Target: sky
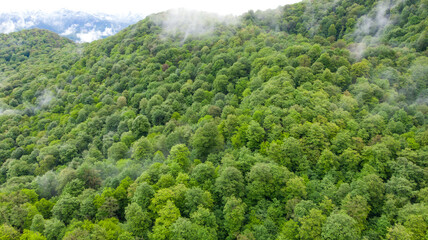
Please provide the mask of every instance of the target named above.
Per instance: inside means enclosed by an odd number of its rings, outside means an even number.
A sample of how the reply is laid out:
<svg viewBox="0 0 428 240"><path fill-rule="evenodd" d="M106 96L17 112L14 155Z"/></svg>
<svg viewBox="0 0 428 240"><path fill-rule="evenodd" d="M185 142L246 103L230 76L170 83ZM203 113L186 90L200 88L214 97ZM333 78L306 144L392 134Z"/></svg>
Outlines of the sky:
<svg viewBox="0 0 428 240"><path fill-rule="evenodd" d="M216 13L224 15L232 14L239 15L250 10L262 10L271 9L283 5L299 2L300 0L226 0L205 1L203 0L36 0L13 0L9 1L4 1L1 5L0 12L29 11L35 11L40 10L49 12L61 9L65 9L95 13L105 13L118 15L122 15L130 13L146 15L163 11L180 8L192 10L196 10Z"/></svg>

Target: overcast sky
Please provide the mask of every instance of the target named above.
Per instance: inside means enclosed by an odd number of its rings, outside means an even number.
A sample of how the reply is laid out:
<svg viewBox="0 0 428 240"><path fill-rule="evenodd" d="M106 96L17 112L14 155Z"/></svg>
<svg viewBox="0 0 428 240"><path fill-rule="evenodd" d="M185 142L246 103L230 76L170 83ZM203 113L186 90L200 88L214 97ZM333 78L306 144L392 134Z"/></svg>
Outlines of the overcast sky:
<svg viewBox="0 0 428 240"><path fill-rule="evenodd" d="M277 7L283 5L299 2L301 0L217 0L213 1L195 0L108 0L6 0L1 3L0 12L23 11L32 11L36 10L51 11L61 9L65 9L83 11L95 13L98 12L113 14L122 14L133 13L146 15L163 11L170 9L182 8L192 10L198 10L223 14L233 14L238 15L251 10L263 10Z"/></svg>

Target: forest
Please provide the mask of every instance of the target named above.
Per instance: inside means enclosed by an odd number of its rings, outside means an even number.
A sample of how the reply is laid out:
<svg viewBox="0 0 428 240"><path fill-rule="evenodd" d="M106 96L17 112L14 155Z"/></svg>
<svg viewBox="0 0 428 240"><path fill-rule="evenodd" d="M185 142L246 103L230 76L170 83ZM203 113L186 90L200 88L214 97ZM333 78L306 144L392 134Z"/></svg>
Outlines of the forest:
<svg viewBox="0 0 428 240"><path fill-rule="evenodd" d="M35 29L0 35L0 239L25 240L89 239L128 240L138 239L163 240L205 239L272 240L353 239L427 240L428 235L428 0L305 0L298 3L264 11L250 11L234 19L203 13L170 11L151 15L111 37L81 45L47 30Z"/></svg>

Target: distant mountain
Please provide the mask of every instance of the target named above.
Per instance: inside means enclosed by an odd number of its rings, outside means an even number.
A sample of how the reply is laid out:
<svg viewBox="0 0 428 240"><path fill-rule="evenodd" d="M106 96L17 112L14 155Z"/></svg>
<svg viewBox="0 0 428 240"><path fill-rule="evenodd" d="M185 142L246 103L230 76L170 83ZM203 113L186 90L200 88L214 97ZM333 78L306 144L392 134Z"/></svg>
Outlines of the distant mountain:
<svg viewBox="0 0 428 240"><path fill-rule="evenodd" d="M34 12L24 12L2 13L0 15L0 33L8 33L26 29L31 29L35 28L46 29L54 32L78 42L89 42L110 36L143 18L141 15L132 15L120 16L105 14L94 14L78 11L63 10L48 13L40 11Z"/></svg>

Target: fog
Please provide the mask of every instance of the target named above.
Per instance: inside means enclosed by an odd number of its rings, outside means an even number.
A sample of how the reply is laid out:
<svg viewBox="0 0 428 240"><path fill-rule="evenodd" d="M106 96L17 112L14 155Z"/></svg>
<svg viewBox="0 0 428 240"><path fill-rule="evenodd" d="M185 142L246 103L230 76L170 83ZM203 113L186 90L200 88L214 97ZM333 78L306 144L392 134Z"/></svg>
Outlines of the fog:
<svg viewBox="0 0 428 240"><path fill-rule="evenodd" d="M357 23L353 36L356 43L349 49L354 53L356 58L360 59L362 55L366 48L370 46L379 44L381 35L382 35L387 27L393 23L393 21L390 16L390 10L396 6L404 0L383 0L378 3L369 13L361 17Z"/></svg>
<svg viewBox="0 0 428 240"><path fill-rule="evenodd" d="M151 17L154 22L162 27L162 37L175 36L182 34L182 42L184 42L189 36L193 36L197 37L211 34L214 30L216 25L219 24L228 25L237 24L239 21L237 17L230 15L221 15L217 14L190 10L180 9L174 9L176 10L171 10L163 14L158 14Z"/></svg>

